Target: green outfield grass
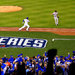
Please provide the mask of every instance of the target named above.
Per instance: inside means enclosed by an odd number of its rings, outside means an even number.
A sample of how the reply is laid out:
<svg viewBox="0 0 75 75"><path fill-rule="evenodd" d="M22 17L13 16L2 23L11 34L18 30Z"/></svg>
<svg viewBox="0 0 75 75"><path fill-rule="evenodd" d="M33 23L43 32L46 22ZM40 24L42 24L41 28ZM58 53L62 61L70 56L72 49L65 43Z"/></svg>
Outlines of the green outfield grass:
<svg viewBox="0 0 75 75"><path fill-rule="evenodd" d="M51 33L45 32L0 32L0 36L7 37L20 37L31 38L36 39L34 38L41 39L45 39L49 42L47 42L47 46L44 48L27 48L29 47L21 48L0 48L0 57L3 57L4 54L6 54L8 58L10 55L14 55L14 57L17 57L18 54L23 53L24 56L26 56L26 55L31 57L39 54L42 55L43 55L44 52L49 50L50 49L55 48L59 51L57 52L60 57L60 55L67 56L67 54L69 51L72 57L72 51L75 50L75 41L73 40L67 41L69 40L65 41L60 41L62 40L52 42L52 39L55 38L64 38L71 39L75 39L75 36L62 36Z"/></svg>
<svg viewBox="0 0 75 75"><path fill-rule="evenodd" d="M56 28L75 28L75 0L9 0L11 1L7 0L0 0L0 6L19 6L23 8L23 10L15 12L7 13L0 13L0 27L21 27L23 25L22 22L24 18L29 17L30 23L29 22L30 27L38 27L51 28L55 28L56 26L54 23L53 15L50 15L55 11L53 10L57 10L59 14L59 26Z"/></svg>

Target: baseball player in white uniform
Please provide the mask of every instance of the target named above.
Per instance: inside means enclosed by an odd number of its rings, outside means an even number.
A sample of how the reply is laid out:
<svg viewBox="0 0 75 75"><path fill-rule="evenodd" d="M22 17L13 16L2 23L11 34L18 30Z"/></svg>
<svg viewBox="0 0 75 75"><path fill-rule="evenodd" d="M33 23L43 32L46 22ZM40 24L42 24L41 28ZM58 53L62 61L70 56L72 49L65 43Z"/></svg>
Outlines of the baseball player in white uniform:
<svg viewBox="0 0 75 75"><path fill-rule="evenodd" d="M26 27L27 27L26 30L27 31L28 31L30 26L29 27L28 22L31 22L28 20L28 16L27 18L23 20L24 25L20 28L19 27L19 31Z"/></svg>
<svg viewBox="0 0 75 75"><path fill-rule="evenodd" d="M58 17L58 13L55 9L55 13L54 11L52 15L54 15L54 18L56 26L58 25L58 21L59 15Z"/></svg>

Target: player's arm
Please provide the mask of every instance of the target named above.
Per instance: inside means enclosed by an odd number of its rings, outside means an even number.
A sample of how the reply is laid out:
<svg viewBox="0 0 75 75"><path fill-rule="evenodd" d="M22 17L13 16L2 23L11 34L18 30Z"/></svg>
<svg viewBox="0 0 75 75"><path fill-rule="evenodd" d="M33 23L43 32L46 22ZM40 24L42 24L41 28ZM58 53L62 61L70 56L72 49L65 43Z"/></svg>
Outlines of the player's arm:
<svg viewBox="0 0 75 75"><path fill-rule="evenodd" d="M54 13L53 11L52 15L56 14Z"/></svg>
<svg viewBox="0 0 75 75"><path fill-rule="evenodd" d="M23 21L24 23L24 20Z"/></svg>
<svg viewBox="0 0 75 75"><path fill-rule="evenodd" d="M2 67L1 70L2 71L3 71Z"/></svg>
<svg viewBox="0 0 75 75"><path fill-rule="evenodd" d="M51 11L50 15L53 15L54 11L53 14Z"/></svg>
<svg viewBox="0 0 75 75"><path fill-rule="evenodd" d="M24 21L24 19L22 23L23 25Z"/></svg>

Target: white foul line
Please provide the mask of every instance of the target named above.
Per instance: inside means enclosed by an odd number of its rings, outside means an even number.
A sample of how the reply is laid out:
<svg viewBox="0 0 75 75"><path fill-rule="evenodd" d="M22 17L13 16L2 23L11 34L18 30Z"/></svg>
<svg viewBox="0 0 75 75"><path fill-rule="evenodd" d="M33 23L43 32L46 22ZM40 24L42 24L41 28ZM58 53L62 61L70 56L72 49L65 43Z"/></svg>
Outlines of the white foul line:
<svg viewBox="0 0 75 75"><path fill-rule="evenodd" d="M61 38L53 38L52 41L57 40L75 40L75 39L69 39L63 38L65 39Z"/></svg>

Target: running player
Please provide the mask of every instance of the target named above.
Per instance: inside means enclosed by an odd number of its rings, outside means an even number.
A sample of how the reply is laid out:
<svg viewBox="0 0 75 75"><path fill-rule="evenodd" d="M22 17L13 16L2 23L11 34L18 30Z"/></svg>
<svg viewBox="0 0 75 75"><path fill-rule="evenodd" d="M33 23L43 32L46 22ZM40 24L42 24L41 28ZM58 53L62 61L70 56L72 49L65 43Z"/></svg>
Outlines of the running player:
<svg viewBox="0 0 75 75"><path fill-rule="evenodd" d="M28 31L30 26L29 27L28 22L31 22L28 20L28 16L27 18L23 20L24 25L20 28L19 27L19 31L26 27L27 27L26 30L27 31Z"/></svg>

